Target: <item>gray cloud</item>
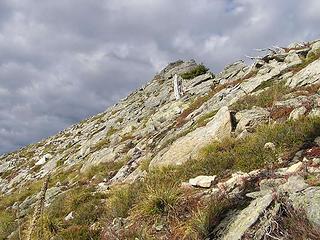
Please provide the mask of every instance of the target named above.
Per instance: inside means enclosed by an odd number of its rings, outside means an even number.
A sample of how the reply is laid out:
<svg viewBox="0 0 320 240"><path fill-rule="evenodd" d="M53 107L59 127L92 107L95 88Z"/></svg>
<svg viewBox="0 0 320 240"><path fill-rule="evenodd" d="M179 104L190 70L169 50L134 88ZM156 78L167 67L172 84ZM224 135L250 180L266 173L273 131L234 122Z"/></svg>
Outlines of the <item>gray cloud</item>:
<svg viewBox="0 0 320 240"><path fill-rule="evenodd" d="M33 0L1 0L0 5L0 153L12 150L50 135L84 118L102 111L122 97L148 80L170 61L193 58L208 65L214 72L221 70L225 64L241 59L246 54L254 54L251 49L275 45L286 45L293 41L309 40L319 37L318 29L320 4L318 0L265 0L133 0L129 1L109 0L71 0L67 1Z"/></svg>

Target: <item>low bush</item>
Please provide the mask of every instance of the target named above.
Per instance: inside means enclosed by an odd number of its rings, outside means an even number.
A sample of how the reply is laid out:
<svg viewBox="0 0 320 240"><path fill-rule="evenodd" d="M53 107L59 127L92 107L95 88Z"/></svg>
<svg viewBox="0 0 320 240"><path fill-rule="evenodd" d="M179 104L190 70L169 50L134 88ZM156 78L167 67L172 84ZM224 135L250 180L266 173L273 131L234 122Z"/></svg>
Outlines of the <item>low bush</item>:
<svg viewBox="0 0 320 240"><path fill-rule="evenodd" d="M201 64L199 65L198 65L190 71L185 73L181 74L181 77L184 79L192 79L198 76L206 73L209 69L207 68L202 64Z"/></svg>

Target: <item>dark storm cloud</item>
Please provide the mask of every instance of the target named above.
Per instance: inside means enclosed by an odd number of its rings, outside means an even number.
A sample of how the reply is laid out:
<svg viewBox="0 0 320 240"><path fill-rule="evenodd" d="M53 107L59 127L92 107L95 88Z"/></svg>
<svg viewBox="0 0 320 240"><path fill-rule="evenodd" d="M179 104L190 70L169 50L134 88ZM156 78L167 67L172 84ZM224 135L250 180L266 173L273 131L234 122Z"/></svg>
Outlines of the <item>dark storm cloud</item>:
<svg viewBox="0 0 320 240"><path fill-rule="evenodd" d="M0 5L0 153L14 149L50 135L90 115L98 113L147 81L170 61L193 58L208 65L214 71L220 71L225 64L241 59L246 54L255 54L251 49L279 45L286 45L293 41L309 40L319 37L318 29L320 4L318 0L199 0L132 0L128 1L116 0L70 0L66 1L34 0L1 0Z"/></svg>

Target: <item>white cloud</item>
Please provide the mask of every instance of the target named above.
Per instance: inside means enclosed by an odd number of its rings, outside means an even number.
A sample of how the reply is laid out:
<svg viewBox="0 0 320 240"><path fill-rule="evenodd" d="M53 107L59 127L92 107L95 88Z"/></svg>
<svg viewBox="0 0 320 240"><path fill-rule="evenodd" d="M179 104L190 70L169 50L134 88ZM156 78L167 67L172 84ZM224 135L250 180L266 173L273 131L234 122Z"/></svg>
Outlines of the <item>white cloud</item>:
<svg viewBox="0 0 320 240"><path fill-rule="evenodd" d="M208 65L213 71L219 71L228 63L235 61L250 53L254 48L265 47L275 44L285 45L293 41L319 38L318 28L320 5L318 0L285 0L281 1L275 0L266 1L262 0L134 0L130 1L108 0L70 0L66 1L36 0L1 0L0 6L0 152L11 150L54 133L85 117L99 112L148 80L170 61L193 58Z"/></svg>

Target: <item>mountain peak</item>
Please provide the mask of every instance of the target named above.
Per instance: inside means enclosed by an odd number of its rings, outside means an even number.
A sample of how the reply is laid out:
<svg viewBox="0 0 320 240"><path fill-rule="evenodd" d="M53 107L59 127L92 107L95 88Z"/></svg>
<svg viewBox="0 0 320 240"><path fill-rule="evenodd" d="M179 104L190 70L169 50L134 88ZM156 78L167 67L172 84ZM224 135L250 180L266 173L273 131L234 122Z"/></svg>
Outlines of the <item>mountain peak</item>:
<svg viewBox="0 0 320 240"><path fill-rule="evenodd" d="M179 60L169 64L144 86L102 113L82 121L47 139L0 157L0 238L18 239L20 229L26 229L33 237L40 233L47 239L129 239L133 236L140 239L145 239L151 236L156 239L239 239L243 238L260 239L267 237L268 229L277 237L285 237L289 234L297 234L285 221L291 221L309 226L301 233L316 232L319 224L319 199L320 141L320 40L306 43L293 44L286 48L276 47L258 50L262 56L252 57L253 63L248 66L241 60L226 66L224 70L215 75L205 66L192 60L186 61ZM273 229L271 221L277 221L282 230ZM280 209L290 210L293 215L285 215ZM29 223L33 215L33 225Z"/></svg>

